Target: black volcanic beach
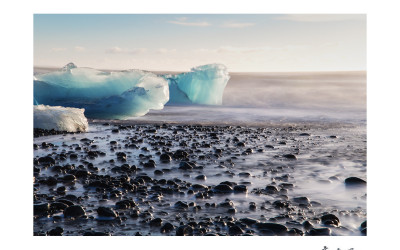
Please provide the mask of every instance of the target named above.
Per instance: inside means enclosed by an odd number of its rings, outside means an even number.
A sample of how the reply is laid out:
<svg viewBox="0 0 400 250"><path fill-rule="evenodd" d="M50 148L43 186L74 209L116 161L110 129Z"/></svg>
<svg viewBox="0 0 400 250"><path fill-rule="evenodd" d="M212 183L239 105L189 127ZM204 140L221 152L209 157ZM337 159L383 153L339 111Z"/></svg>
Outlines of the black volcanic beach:
<svg viewBox="0 0 400 250"><path fill-rule="evenodd" d="M284 124L261 127L182 125L134 125L100 124L92 123L90 133L43 136L35 139L34 150L34 235L362 235L366 233L366 173L365 157L366 153L365 130L354 125L332 124Z"/></svg>

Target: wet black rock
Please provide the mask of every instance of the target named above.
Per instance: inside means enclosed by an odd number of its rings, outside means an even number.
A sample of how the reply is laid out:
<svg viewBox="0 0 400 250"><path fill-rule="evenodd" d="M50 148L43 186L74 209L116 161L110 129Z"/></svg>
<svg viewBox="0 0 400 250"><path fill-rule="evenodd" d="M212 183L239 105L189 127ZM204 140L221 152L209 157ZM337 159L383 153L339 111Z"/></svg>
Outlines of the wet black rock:
<svg viewBox="0 0 400 250"><path fill-rule="evenodd" d="M366 185L366 181L363 180L357 177L348 177L350 178L346 178L345 181L346 186L361 186Z"/></svg>
<svg viewBox="0 0 400 250"><path fill-rule="evenodd" d="M91 175L91 173L85 170L77 170L74 172L74 176L78 178L83 178L87 177Z"/></svg>
<svg viewBox="0 0 400 250"><path fill-rule="evenodd" d="M197 180L206 180L207 179L205 175L199 175L194 178Z"/></svg>
<svg viewBox="0 0 400 250"><path fill-rule="evenodd" d="M307 136L307 137L312 135L308 134L310 133L301 133L300 136Z"/></svg>
<svg viewBox="0 0 400 250"><path fill-rule="evenodd" d="M362 222L363 223L359 226L362 228L366 228L367 226L367 221L366 221Z"/></svg>
<svg viewBox="0 0 400 250"><path fill-rule="evenodd" d="M310 200L306 197L297 197L293 198L293 201L300 204L306 205L310 204Z"/></svg>
<svg viewBox="0 0 400 250"><path fill-rule="evenodd" d="M99 207L97 210L98 215L104 217L111 217L115 218L118 217L118 216L115 211L111 208L105 207Z"/></svg>
<svg viewBox="0 0 400 250"><path fill-rule="evenodd" d="M55 164L55 160L51 157L50 156L46 156L44 157L40 157L38 160L40 164Z"/></svg>
<svg viewBox="0 0 400 250"><path fill-rule="evenodd" d="M172 159L170 155L168 154L164 154L166 153L160 155L160 161L166 163L167 163L171 161L172 161Z"/></svg>
<svg viewBox="0 0 400 250"><path fill-rule="evenodd" d="M340 222L338 217L332 214L328 214L324 215L320 218L322 223L325 225L327 225L338 226Z"/></svg>
<svg viewBox="0 0 400 250"><path fill-rule="evenodd" d="M228 214L234 214L238 211L234 208L229 208L227 211Z"/></svg>
<svg viewBox="0 0 400 250"><path fill-rule="evenodd" d="M189 155L190 154L182 150L177 150L173 155L172 157L175 159L184 159L188 157Z"/></svg>
<svg viewBox="0 0 400 250"><path fill-rule="evenodd" d="M244 185L236 185L233 190L235 191L233 192L240 193L247 193L247 191L248 191L246 186Z"/></svg>
<svg viewBox="0 0 400 250"><path fill-rule="evenodd" d="M62 236L62 235L64 231L64 229L60 227L57 227L47 232L47 235L50 236Z"/></svg>
<svg viewBox="0 0 400 250"><path fill-rule="evenodd" d="M150 161L144 164L145 169L146 168L155 168L156 166L155 162L151 161Z"/></svg>
<svg viewBox="0 0 400 250"><path fill-rule="evenodd" d="M176 230L176 236L192 236L193 234L193 228L187 225L185 225L178 227Z"/></svg>
<svg viewBox="0 0 400 250"><path fill-rule="evenodd" d="M188 204L185 202L180 201L176 202L174 206L175 208L184 210L189 208Z"/></svg>
<svg viewBox="0 0 400 250"><path fill-rule="evenodd" d="M269 230L273 232L274 234L279 235L284 235L287 231L287 227L283 225L275 223L256 223L255 226L257 229L262 230Z"/></svg>
<svg viewBox="0 0 400 250"><path fill-rule="evenodd" d="M249 226L253 225L257 223L259 223L259 221L255 219L251 218L243 218L239 220L241 221L239 222L241 222Z"/></svg>
<svg viewBox="0 0 400 250"><path fill-rule="evenodd" d="M65 186L61 186L57 188L56 191L58 194L65 194L66 190L66 187Z"/></svg>
<svg viewBox="0 0 400 250"><path fill-rule="evenodd" d="M149 225L153 227L161 227L162 223L162 219L160 218L156 218L154 219L150 221L149 220Z"/></svg>
<svg viewBox="0 0 400 250"><path fill-rule="evenodd" d="M88 231L84 233L83 236L110 236L110 233L100 232L92 231Z"/></svg>
<svg viewBox="0 0 400 250"><path fill-rule="evenodd" d="M198 191L196 190L201 190L205 191L203 190L208 190L208 187L204 185L198 184L193 184L191 188L192 189Z"/></svg>
<svg viewBox="0 0 400 250"><path fill-rule="evenodd" d="M220 184L216 186L215 186L213 190L215 191L213 192L222 193L228 193L233 192L233 191L232 187L226 184Z"/></svg>
<svg viewBox="0 0 400 250"><path fill-rule="evenodd" d="M117 210L118 209L126 209L134 207L136 207L136 203L132 200L123 200L116 202L115 206Z"/></svg>
<svg viewBox="0 0 400 250"><path fill-rule="evenodd" d="M180 162L179 167L179 169L184 170L189 170L193 169L196 165L194 163L185 161L181 161L183 162Z"/></svg>
<svg viewBox="0 0 400 250"><path fill-rule="evenodd" d="M160 232L163 233L167 233L172 231L176 228L170 223L166 223L160 228Z"/></svg>
<svg viewBox="0 0 400 250"><path fill-rule="evenodd" d="M265 191L269 194L273 194L278 193L278 190L275 186L269 185L267 187L266 185Z"/></svg>
<svg viewBox="0 0 400 250"><path fill-rule="evenodd" d="M159 170L155 170L154 173L156 175L162 175L165 173L163 171Z"/></svg>
<svg viewBox="0 0 400 250"><path fill-rule="evenodd" d="M60 202L54 202L50 204L50 209L54 211L65 210L68 206L67 204Z"/></svg>
<svg viewBox="0 0 400 250"><path fill-rule="evenodd" d="M76 178L74 175L70 174L67 175L66 174L63 178L63 181L66 182L73 182L77 179Z"/></svg>
<svg viewBox="0 0 400 250"><path fill-rule="evenodd" d="M52 186L57 185L57 181L58 182L56 178L51 176L46 179L46 183L47 185Z"/></svg>
<svg viewBox="0 0 400 250"><path fill-rule="evenodd" d="M331 234L331 230L328 228L314 228L309 231L308 235L313 236L330 236Z"/></svg>
<svg viewBox="0 0 400 250"><path fill-rule="evenodd" d="M230 227L229 228L229 235L234 236L240 235L244 233L242 229L239 226L235 225Z"/></svg>
<svg viewBox="0 0 400 250"><path fill-rule="evenodd" d="M78 205L74 205L67 207L64 211L64 216L67 217L77 217L84 216L86 214L85 211L82 206Z"/></svg>
<svg viewBox="0 0 400 250"><path fill-rule="evenodd" d="M360 226L360 230L362 235L367 235L367 221L364 221Z"/></svg>
<svg viewBox="0 0 400 250"><path fill-rule="evenodd" d="M287 154L283 155L284 158L292 160L297 160L297 157L295 155L291 154Z"/></svg>
<svg viewBox="0 0 400 250"><path fill-rule="evenodd" d="M302 224L304 229L307 230L309 230L313 228L313 224L312 223L308 221L304 221Z"/></svg>
<svg viewBox="0 0 400 250"><path fill-rule="evenodd" d="M288 236L302 236L304 235L303 231L300 230L296 228L291 228L287 233Z"/></svg>
<svg viewBox="0 0 400 250"><path fill-rule="evenodd" d="M240 178L241 177L249 177L252 175L250 173L246 172L242 172L238 174Z"/></svg>
<svg viewBox="0 0 400 250"><path fill-rule="evenodd" d="M289 207L289 203L284 201L282 201L276 200L278 201L274 201L272 204L274 208L279 209L287 208Z"/></svg>
<svg viewBox="0 0 400 250"><path fill-rule="evenodd" d="M34 207L34 215L46 215L48 212L50 208L50 204L48 203L44 203L42 204L35 204Z"/></svg>

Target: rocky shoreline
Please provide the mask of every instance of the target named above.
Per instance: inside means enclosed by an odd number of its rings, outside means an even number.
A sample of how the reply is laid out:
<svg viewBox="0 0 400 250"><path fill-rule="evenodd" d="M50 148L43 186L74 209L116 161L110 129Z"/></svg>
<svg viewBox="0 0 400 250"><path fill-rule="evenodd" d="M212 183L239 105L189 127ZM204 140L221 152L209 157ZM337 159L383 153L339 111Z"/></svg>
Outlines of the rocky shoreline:
<svg viewBox="0 0 400 250"><path fill-rule="evenodd" d="M266 127L161 124L157 125L93 123L98 129L90 133L71 133L34 129L34 236L77 235L91 236L112 235L257 235L315 236L322 235L366 235L366 143L363 132L355 136L351 133L345 134L346 128L302 125L294 126L279 125ZM313 178L322 187L336 187L357 198L352 208L348 208L348 200L342 207L304 191L309 178ZM336 169L340 164L349 165L348 170ZM317 170L307 167L318 164Z"/></svg>

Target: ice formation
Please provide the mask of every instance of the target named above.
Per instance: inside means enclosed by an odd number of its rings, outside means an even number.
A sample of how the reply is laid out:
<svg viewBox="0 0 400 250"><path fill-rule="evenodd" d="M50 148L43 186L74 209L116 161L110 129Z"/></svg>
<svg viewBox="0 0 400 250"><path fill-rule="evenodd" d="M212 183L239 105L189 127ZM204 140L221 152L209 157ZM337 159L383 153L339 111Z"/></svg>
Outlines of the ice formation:
<svg viewBox="0 0 400 250"><path fill-rule="evenodd" d="M170 90L170 97L169 104L186 104L191 103L198 104L217 105L221 105L224 89L230 77L226 67L221 64L210 64L192 68L190 72L174 75L165 75L164 77L168 79Z"/></svg>
<svg viewBox="0 0 400 250"><path fill-rule="evenodd" d="M59 131L76 132L86 132L88 129L88 123L87 119L84 115L84 109L72 108L67 108L58 106L36 105L34 107L34 128L48 129L49 130L54 129Z"/></svg>
<svg viewBox="0 0 400 250"><path fill-rule="evenodd" d="M34 81L34 99L37 103L55 106L59 106L81 108L85 108L85 115L90 118L122 119L134 116L141 116L145 114L151 109L162 109L164 105L169 99L169 89L167 80L152 73L138 70L134 70L115 72L105 72L88 68L78 68L72 62L58 71L45 74L37 75Z"/></svg>
<svg viewBox="0 0 400 250"><path fill-rule="evenodd" d="M197 104L218 105L222 104L223 91L230 77L226 67L220 64L211 64L192 68L190 72L174 75L156 75L152 73L138 70L132 70L116 72L105 72L88 68L79 68L71 62L58 71L34 76L34 105L43 104L48 105L81 108L85 108L85 114L88 118L121 119L144 115L151 109L161 110L166 103L173 104Z"/></svg>

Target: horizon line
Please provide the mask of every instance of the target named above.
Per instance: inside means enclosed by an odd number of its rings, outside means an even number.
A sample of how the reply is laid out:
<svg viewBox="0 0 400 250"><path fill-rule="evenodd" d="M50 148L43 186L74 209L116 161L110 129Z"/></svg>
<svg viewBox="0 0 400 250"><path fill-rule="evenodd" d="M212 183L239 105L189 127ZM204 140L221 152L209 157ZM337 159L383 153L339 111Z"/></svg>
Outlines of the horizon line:
<svg viewBox="0 0 400 250"><path fill-rule="evenodd" d="M325 73L346 72L367 72L366 68L365 70L323 70L317 71L319 70L313 71L314 70L298 71L227 71L230 73ZM88 67L80 67L83 68L89 68L102 71L123 71L132 69L145 71L152 72L179 72L183 73L186 72L190 72L190 70L185 71L179 70L151 70L135 68L125 69L104 69ZM33 66L33 69L60 69L63 67L49 66Z"/></svg>

